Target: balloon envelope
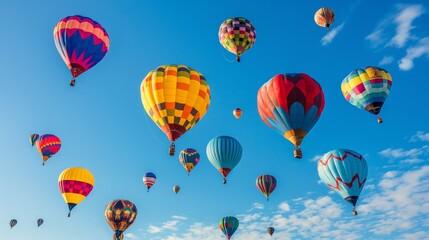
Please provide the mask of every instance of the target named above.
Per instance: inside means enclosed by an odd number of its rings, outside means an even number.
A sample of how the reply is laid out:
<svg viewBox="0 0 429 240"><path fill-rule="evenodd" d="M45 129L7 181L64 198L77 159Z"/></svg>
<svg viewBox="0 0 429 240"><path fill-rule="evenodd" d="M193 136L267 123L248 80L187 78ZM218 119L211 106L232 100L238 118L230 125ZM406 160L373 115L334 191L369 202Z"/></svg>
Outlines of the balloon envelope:
<svg viewBox="0 0 429 240"><path fill-rule="evenodd" d="M42 158L43 164L44 165L46 161L58 152L61 148L61 140L56 136L52 134L44 134L40 136L39 136L35 142L35 144Z"/></svg>
<svg viewBox="0 0 429 240"><path fill-rule="evenodd" d="M256 40L256 31L254 27L250 21L242 17L234 17L226 20L220 25L218 33L219 40L222 46L230 52L235 54L238 62L240 62L240 56L246 51L252 47Z"/></svg>
<svg viewBox="0 0 429 240"><path fill-rule="evenodd" d="M331 189L338 194L344 199L355 207L357 201L366 181L368 172L368 168L366 160L364 159L362 155L354 151L346 149L335 149L325 154L318 162L318 173L321 180Z"/></svg>
<svg viewBox="0 0 429 240"><path fill-rule="evenodd" d="M190 148L186 148L180 152L179 159L180 162L189 174L193 168L197 165L200 159L200 154L194 149Z"/></svg>
<svg viewBox="0 0 429 240"><path fill-rule="evenodd" d="M69 212L68 216L70 216L71 210L84 199L89 195L93 188L94 184L94 177L90 171L84 168L78 167L73 167L65 170L59 175L58 182L60 191L64 200L68 204Z"/></svg>
<svg viewBox="0 0 429 240"><path fill-rule="evenodd" d="M233 114L237 119L241 118L242 114L242 110L239 108L237 108L233 110Z"/></svg>
<svg viewBox="0 0 429 240"><path fill-rule="evenodd" d="M15 219L11 219L13 220L10 220L9 224L11 229L12 228L15 226L16 226L17 222L17 220Z"/></svg>
<svg viewBox="0 0 429 240"><path fill-rule="evenodd" d="M260 192L264 194L268 200L269 195L273 192L276 187L277 183L276 179L274 176L268 175L261 175L257 177L256 182L256 186Z"/></svg>
<svg viewBox="0 0 429 240"><path fill-rule="evenodd" d="M238 219L232 216L226 216L221 219L219 223L219 227L222 231L228 240L229 239L232 238L231 237L237 229L239 225L239 223Z"/></svg>
<svg viewBox="0 0 429 240"><path fill-rule="evenodd" d="M224 177L224 183L226 183L226 178L232 169L238 164L241 159L242 155L242 149L241 145L235 138L228 136L219 136L221 137L216 137L211 140L208 144L206 150L207 156L210 162Z"/></svg>
<svg viewBox="0 0 429 240"><path fill-rule="evenodd" d="M342 80L341 88L343 95L348 102L357 107L378 116L385 101L389 95L392 84L392 79L390 73L382 68L374 67L366 67L368 68L354 70ZM380 124L382 120L379 117Z"/></svg>
<svg viewBox="0 0 429 240"><path fill-rule="evenodd" d="M133 224L137 216L138 211L136 206L132 202L128 200L118 199L119 200L114 200L107 204L104 212L105 218L107 222L111 228L115 233L113 235L113 239L118 240L123 239L123 232Z"/></svg>
<svg viewBox="0 0 429 240"><path fill-rule="evenodd" d="M327 28L328 30L330 29L330 25L334 22L335 16L334 12L332 9L324 7L322 7L316 13L315 12L314 19L317 25Z"/></svg>
<svg viewBox="0 0 429 240"><path fill-rule="evenodd" d="M174 187L173 185L173 191L177 194L180 190L180 186L175 185Z"/></svg>
<svg viewBox="0 0 429 240"><path fill-rule="evenodd" d="M101 61L108 52L110 43L108 34L102 26L97 22L88 17L77 15L69 16L61 19L55 27L53 32L55 45L60 55L70 71L74 79L94 66ZM70 84L74 87L74 82Z"/></svg>
<svg viewBox="0 0 429 240"><path fill-rule="evenodd" d="M271 237L275 231L274 227L268 227L267 230L268 233Z"/></svg>
<svg viewBox="0 0 429 240"><path fill-rule="evenodd" d="M164 133L171 142L175 141L198 123L206 113L210 103L210 88L204 76L200 73L193 69L183 65L161 65L153 71L149 72L142 82L140 88L141 98L145 111Z"/></svg>
<svg viewBox="0 0 429 240"><path fill-rule="evenodd" d="M323 91L319 83L308 75L303 73L295 73L291 74L279 74L275 76L267 82L259 89L257 99L258 112L265 124L289 140L295 147L295 157L299 158L301 157L299 148L304 138L316 123L321 115L325 102Z"/></svg>
<svg viewBox="0 0 429 240"><path fill-rule="evenodd" d="M155 184L156 180L156 176L155 174L151 172L147 172L143 177L143 181L146 186L148 191L149 191L150 188Z"/></svg>
<svg viewBox="0 0 429 240"><path fill-rule="evenodd" d="M40 218L37 220L37 224L39 228L40 226L41 225L44 223L44 220Z"/></svg>

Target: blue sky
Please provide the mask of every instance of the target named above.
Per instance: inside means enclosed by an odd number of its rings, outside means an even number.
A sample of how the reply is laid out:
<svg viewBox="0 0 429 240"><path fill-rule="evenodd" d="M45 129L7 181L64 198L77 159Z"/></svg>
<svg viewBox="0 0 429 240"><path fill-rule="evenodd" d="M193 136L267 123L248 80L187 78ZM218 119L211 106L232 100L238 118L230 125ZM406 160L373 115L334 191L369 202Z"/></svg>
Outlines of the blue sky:
<svg viewBox="0 0 429 240"><path fill-rule="evenodd" d="M0 41L0 139L2 197L0 207L0 235L9 240L74 239L111 239L112 232L102 214L107 203L120 197L135 203L139 211L136 221L126 232L126 239L134 240L147 239L225 239L217 225L221 217L232 215L239 219L240 225L232 239L270 239L265 229L271 225L277 229L272 239L424 239L429 233L429 183L428 148L429 137L426 89L428 85L426 77L429 53L428 3L424 1L359 1L352 4L345 1L306 2L302 1L253 1L235 5L228 1L168 1L75 1L62 3L44 0L35 2L9 1L0 8L3 35ZM176 143L177 151L191 146L199 151L202 158L189 177L176 157L167 156L168 140L146 114L141 103L139 89L140 83L149 71L162 64L184 64L197 70L205 76L211 88L211 105L205 117ZM300 160L293 159L293 146L262 122L257 112L256 96L258 88L277 73L305 72L320 83L325 93L326 105L321 117L302 144L304 157ZM100 63L77 79L76 88L69 87L70 75L55 47L52 34L53 28L62 17L76 14L88 16L102 24L110 36L110 50ZM369 168L368 180L358 202L359 216L353 217L351 206L321 183L317 173L317 161L324 153L337 148L348 148L365 155ZM375 117L351 105L343 98L340 88L341 81L351 70L372 65L384 68L391 73L393 81L391 93L381 112L384 122L378 125ZM243 55L240 63L234 62L235 57L219 44L217 34L220 25L225 19L240 15L252 21L257 31L256 44ZM71 218L67 218L67 208L58 189L57 178L63 170L73 166L85 167L95 175L95 185L91 194L73 210ZM206 158L205 148L211 138L227 134L239 140L243 147L243 158L228 177L228 184L223 185L221 176ZM63 144L61 150L42 167L40 157L35 148L31 148L27 138L33 133L52 133L60 137ZM255 178L263 173L277 177L278 185L268 203L255 186ZM332 7L337 17L329 32L314 23L313 13L323 6ZM159 177L150 192L146 192L141 178L149 170ZM243 117L237 121L231 111L237 107L243 108ZM18 220L17 226L10 231L8 224L13 217ZM172 190L173 185L181 185L181 191L176 196ZM36 220L41 217L46 221L40 228L36 228Z"/></svg>

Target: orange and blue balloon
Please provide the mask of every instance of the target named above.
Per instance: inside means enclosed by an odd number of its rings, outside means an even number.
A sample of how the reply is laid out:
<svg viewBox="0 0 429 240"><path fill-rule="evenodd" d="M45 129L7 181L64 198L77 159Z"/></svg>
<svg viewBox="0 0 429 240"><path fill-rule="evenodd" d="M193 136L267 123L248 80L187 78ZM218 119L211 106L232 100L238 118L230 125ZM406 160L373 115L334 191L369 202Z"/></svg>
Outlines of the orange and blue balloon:
<svg viewBox="0 0 429 240"><path fill-rule="evenodd" d="M227 216L225 217L224 217L220 220L219 225L220 230L222 231L228 240L230 239L237 229L239 225L239 223L238 219L232 216Z"/></svg>
<svg viewBox="0 0 429 240"><path fill-rule="evenodd" d="M331 189L342 197L346 201L353 205L353 211L354 215L357 215L355 208L357 201L367 179L368 169L367 163L362 155L354 151L346 149L336 149L326 153L318 162L318 173L321 180Z"/></svg>
<svg viewBox="0 0 429 240"><path fill-rule="evenodd" d="M277 181L275 177L270 175L261 175L257 177L256 182L256 186L260 192L264 194L266 196L267 202L269 199L269 197L276 187L277 183Z"/></svg>
<svg viewBox="0 0 429 240"><path fill-rule="evenodd" d="M109 49L110 43L108 34L104 28L97 22L88 17L77 15L69 16L61 19L55 27L53 32L55 45L60 55L70 71L73 78L70 83L71 86L74 86L77 77L91 68L101 61L105 56Z"/></svg>
<svg viewBox="0 0 429 240"><path fill-rule="evenodd" d="M194 149L190 148L186 148L180 152L179 159L180 163L181 163L188 173L188 175L189 175L191 171L198 163L200 159L200 154Z"/></svg>
<svg viewBox="0 0 429 240"><path fill-rule="evenodd" d="M303 73L289 73L287 74L279 74L275 76L267 82L259 89L257 97L257 105L259 114L263 121L270 127L290 141L295 147L294 154L295 158L302 158L302 154L300 146L304 138L316 123L321 115L325 103L324 94L319 83L308 75Z"/></svg>
<svg viewBox="0 0 429 240"><path fill-rule="evenodd" d="M224 185L226 182L226 178L233 168L238 164L241 159L242 155L242 147L240 143L235 138L228 136L219 136L221 137L216 137L211 140L208 144L206 150L207 155L208 159L213 166L222 174L224 178L223 181Z"/></svg>
<svg viewBox="0 0 429 240"><path fill-rule="evenodd" d="M233 114L237 119L241 118L242 114L242 110L240 108L236 108L233 110Z"/></svg>
<svg viewBox="0 0 429 240"><path fill-rule="evenodd" d="M143 177L143 181L147 188L147 192L149 192L149 189L155 184L156 180L156 176L155 174L151 172L147 172Z"/></svg>

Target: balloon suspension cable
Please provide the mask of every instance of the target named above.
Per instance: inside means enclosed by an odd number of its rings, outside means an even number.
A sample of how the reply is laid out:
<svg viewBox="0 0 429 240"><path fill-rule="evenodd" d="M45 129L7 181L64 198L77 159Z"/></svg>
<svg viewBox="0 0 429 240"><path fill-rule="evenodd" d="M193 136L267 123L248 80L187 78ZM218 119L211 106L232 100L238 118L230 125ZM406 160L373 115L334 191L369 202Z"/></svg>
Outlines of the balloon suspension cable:
<svg viewBox="0 0 429 240"><path fill-rule="evenodd" d="M269 197L266 197L266 200L269 201Z"/></svg>
<svg viewBox="0 0 429 240"><path fill-rule="evenodd" d="M70 86L74 87L76 83L76 79L74 78L73 77L69 84Z"/></svg>
<svg viewBox="0 0 429 240"><path fill-rule="evenodd" d="M227 182L227 180L224 176L223 180L223 184L226 184Z"/></svg>
<svg viewBox="0 0 429 240"><path fill-rule="evenodd" d="M188 172L187 175L190 176L190 172Z"/></svg>
<svg viewBox="0 0 429 240"><path fill-rule="evenodd" d="M71 212L70 210L67 216L68 217L70 217L71 213Z"/></svg>
<svg viewBox="0 0 429 240"><path fill-rule="evenodd" d="M172 142L171 143L169 150L169 154L170 156L174 156L175 154L175 146L174 141Z"/></svg>
<svg viewBox="0 0 429 240"><path fill-rule="evenodd" d="M147 192L149 192L149 186L147 189Z"/></svg>
<svg viewBox="0 0 429 240"><path fill-rule="evenodd" d="M235 60L228 59L226 55L225 56L225 52L224 49L220 47L220 50L224 58L227 62L231 62L229 63L235 62Z"/></svg>
<svg viewBox="0 0 429 240"><path fill-rule="evenodd" d="M164 144L159 138L154 135L150 126L149 125L147 118L148 116L144 118L147 126L147 130L148 128L151 135L154 139L156 139L159 144Z"/></svg>
<svg viewBox="0 0 429 240"><path fill-rule="evenodd" d="M236 61L239 62L240 62L241 58L240 60L240 56L237 55L236 57Z"/></svg>
<svg viewBox="0 0 429 240"><path fill-rule="evenodd" d="M326 24L326 28L328 32L330 29L330 24Z"/></svg>
<svg viewBox="0 0 429 240"><path fill-rule="evenodd" d="M378 114L377 116L377 120L379 124L383 122L383 119L381 117L380 118Z"/></svg>
<svg viewBox="0 0 429 240"><path fill-rule="evenodd" d="M45 164L44 160L42 163L42 166L46 165Z"/></svg>

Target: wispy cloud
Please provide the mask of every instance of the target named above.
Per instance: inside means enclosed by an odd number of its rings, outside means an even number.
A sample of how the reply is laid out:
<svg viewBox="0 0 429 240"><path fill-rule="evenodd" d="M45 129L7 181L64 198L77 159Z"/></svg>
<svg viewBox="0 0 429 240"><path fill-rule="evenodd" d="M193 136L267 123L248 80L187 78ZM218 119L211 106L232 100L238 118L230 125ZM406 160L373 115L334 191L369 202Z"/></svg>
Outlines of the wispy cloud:
<svg viewBox="0 0 429 240"><path fill-rule="evenodd" d="M424 131L417 131L417 133L413 136L412 136L410 141L413 142L415 142L419 140L422 141L429 141L429 133L425 133Z"/></svg>
<svg viewBox="0 0 429 240"><path fill-rule="evenodd" d="M394 149L390 148L380 151L379 154L385 157L394 159L412 157L410 158L414 158L418 156L423 154L423 153L427 152L428 148L426 145L420 148L414 148L409 150L405 150L402 148Z"/></svg>
<svg viewBox="0 0 429 240"><path fill-rule="evenodd" d="M310 159L310 161L315 162L319 161L323 156L324 155L315 155L314 157Z"/></svg>
<svg viewBox="0 0 429 240"><path fill-rule="evenodd" d="M333 40L336 36L343 28L345 23L343 23L338 26L330 30L326 35L322 37L321 41L323 46L325 46L332 42Z"/></svg>
<svg viewBox="0 0 429 240"><path fill-rule="evenodd" d="M391 56L384 56L383 58L379 63L379 65L387 65L393 62L394 58Z"/></svg>
<svg viewBox="0 0 429 240"><path fill-rule="evenodd" d="M187 220L187 217L183 216L174 215L173 214L172 219L183 220Z"/></svg>
<svg viewBox="0 0 429 240"><path fill-rule="evenodd" d="M403 5L398 5L399 13L395 16L394 21L397 25L396 29L396 33L394 37L387 43L387 46L394 46L400 48L404 47L405 43L407 42L410 37L410 33L411 29L416 28L412 24L413 21L424 13L423 5L419 4L407 6Z"/></svg>
<svg viewBox="0 0 429 240"><path fill-rule="evenodd" d="M139 239L135 234L131 233L127 233L126 232L125 237L132 240L139 240Z"/></svg>
<svg viewBox="0 0 429 240"><path fill-rule="evenodd" d="M429 56L429 37L425 37L425 38L420 39L416 45L407 49L407 53L406 54L399 62L399 68L404 71L407 71L413 68L414 64L414 59L418 58L422 56Z"/></svg>
<svg viewBox="0 0 429 240"><path fill-rule="evenodd" d="M264 209L264 205L259 203L253 203L252 208L252 209L256 209L260 210Z"/></svg>
<svg viewBox="0 0 429 240"><path fill-rule="evenodd" d="M164 223L160 226L158 226L150 225L146 231L152 234L163 232L165 230L170 230L174 231L178 230L178 228L177 226L180 222L181 221L187 220L187 217L174 215L171 217L173 220L162 222Z"/></svg>
<svg viewBox="0 0 429 240"><path fill-rule="evenodd" d="M290 205L285 201L281 203L280 203L278 207L279 208L281 212L288 212L292 209L290 209Z"/></svg>

